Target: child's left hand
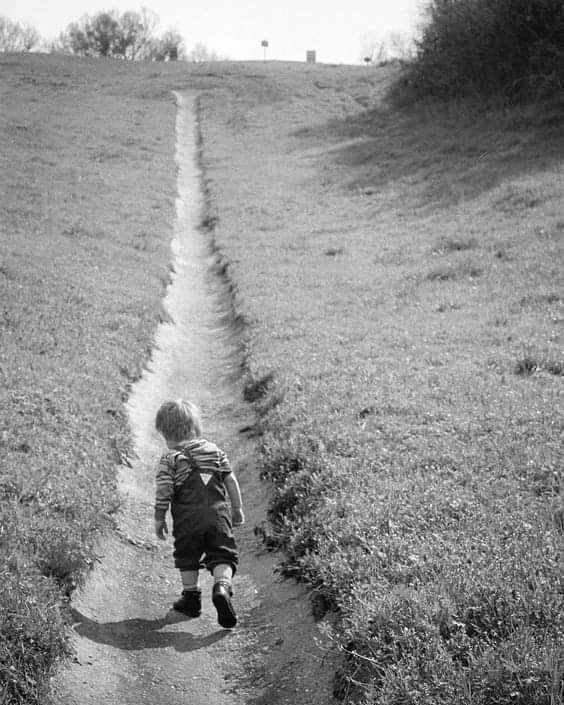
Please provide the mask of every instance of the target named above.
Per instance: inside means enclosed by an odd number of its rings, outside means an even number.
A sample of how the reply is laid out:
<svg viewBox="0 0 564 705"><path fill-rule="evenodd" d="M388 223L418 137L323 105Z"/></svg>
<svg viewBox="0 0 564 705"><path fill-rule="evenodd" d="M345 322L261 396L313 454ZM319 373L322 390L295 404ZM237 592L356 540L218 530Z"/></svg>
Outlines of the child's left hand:
<svg viewBox="0 0 564 705"><path fill-rule="evenodd" d="M155 520L155 532L159 540L165 540L165 535L168 534L168 528L165 519L161 520Z"/></svg>

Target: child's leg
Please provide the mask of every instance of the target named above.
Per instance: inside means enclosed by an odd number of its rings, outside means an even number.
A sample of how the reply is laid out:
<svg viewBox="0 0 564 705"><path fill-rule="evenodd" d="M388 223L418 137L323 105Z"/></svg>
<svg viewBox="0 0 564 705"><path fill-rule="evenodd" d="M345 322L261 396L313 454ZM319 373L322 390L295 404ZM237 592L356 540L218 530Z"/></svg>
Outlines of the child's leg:
<svg viewBox="0 0 564 705"><path fill-rule="evenodd" d="M183 590L199 590L199 571L195 570L180 570L180 573L182 582Z"/></svg>
<svg viewBox="0 0 564 705"><path fill-rule="evenodd" d="M214 585L212 595L212 600L217 610L219 624L225 628L233 628L237 623L237 617L231 601L232 594L233 594L231 585L233 574L233 567L227 564L218 564L213 569Z"/></svg>
<svg viewBox="0 0 564 705"><path fill-rule="evenodd" d="M219 624L225 628L233 628L237 622L237 618L231 600L233 594L231 585L238 563L238 554L234 538L228 521L224 520L222 524L219 520L219 525L208 532L206 549L206 566L211 572L214 578L214 585L212 595L212 601L217 610Z"/></svg>
<svg viewBox="0 0 564 705"><path fill-rule="evenodd" d="M231 585L233 574L233 570L231 565L225 564L217 564L213 569L214 583L221 582Z"/></svg>
<svg viewBox="0 0 564 705"><path fill-rule="evenodd" d="M181 570L180 572L183 588L181 597L173 603L173 608L191 617L198 617L201 613L201 592L198 585L199 570Z"/></svg>

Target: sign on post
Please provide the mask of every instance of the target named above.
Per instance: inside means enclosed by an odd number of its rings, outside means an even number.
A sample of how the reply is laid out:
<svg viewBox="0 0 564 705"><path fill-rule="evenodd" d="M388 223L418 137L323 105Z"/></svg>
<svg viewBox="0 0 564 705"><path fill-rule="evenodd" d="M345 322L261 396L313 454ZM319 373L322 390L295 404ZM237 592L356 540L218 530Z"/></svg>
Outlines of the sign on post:
<svg viewBox="0 0 564 705"><path fill-rule="evenodd" d="M316 63L316 51L314 50L307 50L306 53L306 59L307 63Z"/></svg>
<svg viewBox="0 0 564 705"><path fill-rule="evenodd" d="M267 40L263 40L261 41L261 45L263 48L263 53L264 59L266 62L266 52L269 45L269 43Z"/></svg>

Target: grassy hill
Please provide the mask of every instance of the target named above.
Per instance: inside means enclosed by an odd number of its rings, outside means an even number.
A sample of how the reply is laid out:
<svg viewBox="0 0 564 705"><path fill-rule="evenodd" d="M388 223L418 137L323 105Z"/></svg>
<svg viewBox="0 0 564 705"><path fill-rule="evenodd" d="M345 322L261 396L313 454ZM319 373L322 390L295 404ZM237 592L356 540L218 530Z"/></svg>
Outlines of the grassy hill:
<svg viewBox="0 0 564 705"><path fill-rule="evenodd" d="M269 544L284 548L284 572L310 584L315 608L346 658L334 690L348 703L558 703L563 698L562 599L558 554L563 528L559 481L562 467L562 358L563 106L557 102L497 110L464 104L397 111L385 99L396 69L289 64L146 65L37 56L1 56L4 167L0 173L2 438L0 567L6 592L0 608L1 692L6 702L44 702L47 679L66 649L59 605L92 565L96 533L109 527L117 503L114 468L129 450L123 400L147 357L167 280L174 197L174 89L198 89L209 236L226 263L247 337L247 375L241 389L255 405L264 477L273 482L272 504L262 532Z"/></svg>
<svg viewBox="0 0 564 705"><path fill-rule="evenodd" d="M276 486L265 536L286 551L285 572L311 583L318 611L338 610L335 638L349 658L335 691L344 697L371 703L553 703L562 699L561 598L557 559L562 530L560 475L562 467L562 295L563 175L562 104L543 104L505 111L470 106L417 107L403 114L383 100L393 74L390 70L309 73L277 72L266 68L256 72L242 112L240 97L223 97L203 112L206 176L219 221L214 234L228 261L249 323L250 392L267 391L257 403L261 424L264 473Z"/></svg>

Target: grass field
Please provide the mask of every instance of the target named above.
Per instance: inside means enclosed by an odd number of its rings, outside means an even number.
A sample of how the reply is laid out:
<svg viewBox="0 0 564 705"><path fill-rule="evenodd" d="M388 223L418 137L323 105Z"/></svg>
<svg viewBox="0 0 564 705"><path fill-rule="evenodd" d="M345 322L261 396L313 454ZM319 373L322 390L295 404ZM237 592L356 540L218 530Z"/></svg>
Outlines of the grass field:
<svg viewBox="0 0 564 705"><path fill-rule="evenodd" d="M334 688L343 698L370 703L553 703L562 701L562 589L558 558L562 535L560 476L562 465L562 295L563 175L562 104L505 110L455 106L400 113L383 101L390 71L304 71L280 74L265 68L255 74L243 110L240 97L217 100L204 109L206 172L218 219L215 235L230 264L249 323L250 375L268 391L256 404L261 417L264 474L276 484L265 538L286 550L285 572L311 584L317 611L338 611L335 639L350 657Z"/></svg>
<svg viewBox="0 0 564 705"><path fill-rule="evenodd" d="M123 406L131 381L138 376L160 314L160 301L168 277L169 243L172 233L174 174L172 167L174 108L172 101L144 99L116 64L55 61L39 57L4 57L0 61L3 83L1 122L4 164L0 177L2 258L0 272L2 310L0 370L2 374L2 467L0 473L2 526L0 555L3 589L0 617L2 668L0 695L2 702L45 703L45 685L57 659L66 652L57 604L83 577L95 558L94 547L98 531L109 526L118 501L115 490L115 468L129 449L128 431Z"/></svg>
<svg viewBox="0 0 564 705"><path fill-rule="evenodd" d="M274 483L268 523L261 527L267 541L285 549L284 572L311 584L314 607L346 657L334 689L346 702L439 704L559 703L563 696L561 541L564 528L560 491L562 460L562 242L564 219L562 104L487 110L466 105L398 112L383 99L395 70L272 63L162 66L3 55L2 129L5 165L0 173L2 438L0 563L5 594L0 609L0 693L7 702L43 703L49 675L66 650L58 606L95 559L94 541L116 510L115 467L129 451L123 400L147 357L167 278L174 192L173 142L174 106L171 90L190 86L201 90L199 108L209 225L236 287L237 307L247 326L247 396L255 399L264 476Z"/></svg>

